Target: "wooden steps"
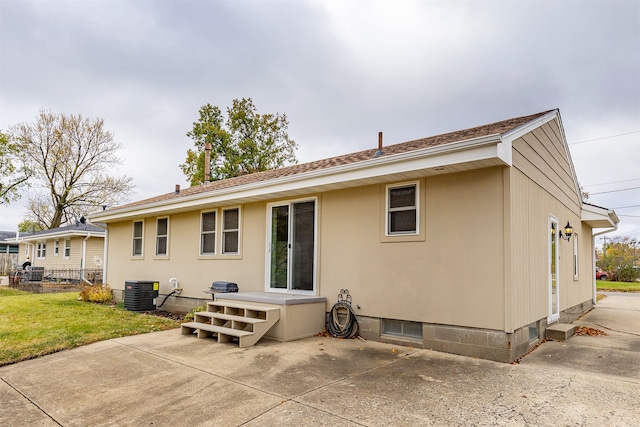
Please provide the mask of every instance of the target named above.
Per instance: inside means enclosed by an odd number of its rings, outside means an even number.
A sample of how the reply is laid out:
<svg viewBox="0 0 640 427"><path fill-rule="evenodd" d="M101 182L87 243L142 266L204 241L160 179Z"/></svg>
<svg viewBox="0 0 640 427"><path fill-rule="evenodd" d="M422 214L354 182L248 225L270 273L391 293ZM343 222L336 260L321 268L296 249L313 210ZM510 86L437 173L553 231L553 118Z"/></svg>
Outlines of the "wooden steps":
<svg viewBox="0 0 640 427"><path fill-rule="evenodd" d="M198 338L206 338L215 334L218 342L229 342L237 340L240 348L252 346L259 341L280 318L280 308L254 306L240 302L215 302L207 302L207 311L194 313L194 322L183 323L181 329L182 335L191 335L195 333Z"/></svg>

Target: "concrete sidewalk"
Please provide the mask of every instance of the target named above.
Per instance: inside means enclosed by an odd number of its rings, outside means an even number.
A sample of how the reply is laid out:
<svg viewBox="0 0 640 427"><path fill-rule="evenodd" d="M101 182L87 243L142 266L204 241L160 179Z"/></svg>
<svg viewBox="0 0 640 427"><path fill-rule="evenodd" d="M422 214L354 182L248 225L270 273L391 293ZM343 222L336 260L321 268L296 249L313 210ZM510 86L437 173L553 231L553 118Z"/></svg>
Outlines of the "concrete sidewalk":
<svg viewBox="0 0 640 427"><path fill-rule="evenodd" d="M619 300L625 296L609 296L577 324L590 323L610 334L605 337L576 336L566 343L546 342L519 363L512 365L380 343L317 337L286 343L263 340L254 347L242 349L232 344L222 344L180 335L179 329L110 340L0 368L0 426L165 426L362 425L438 426L455 425L539 425L623 426L640 425L640 353L635 328L640 326L640 294L635 299Z"/></svg>

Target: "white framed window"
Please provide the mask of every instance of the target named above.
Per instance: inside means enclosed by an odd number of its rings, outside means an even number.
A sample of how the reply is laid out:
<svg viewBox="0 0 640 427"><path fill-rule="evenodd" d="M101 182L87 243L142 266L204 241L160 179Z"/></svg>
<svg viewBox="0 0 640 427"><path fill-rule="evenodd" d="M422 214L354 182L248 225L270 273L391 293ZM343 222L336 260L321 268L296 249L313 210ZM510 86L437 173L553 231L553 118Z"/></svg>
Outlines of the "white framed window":
<svg viewBox="0 0 640 427"><path fill-rule="evenodd" d="M59 254L59 241L57 238L54 242L54 256L58 256Z"/></svg>
<svg viewBox="0 0 640 427"><path fill-rule="evenodd" d="M137 257L141 257L143 254L143 249L144 227L144 221L133 221L132 240L132 256Z"/></svg>
<svg viewBox="0 0 640 427"><path fill-rule="evenodd" d="M575 232L572 236L573 242L573 265L574 279L578 280L579 276L579 245L578 240L579 242L579 237Z"/></svg>
<svg viewBox="0 0 640 427"><path fill-rule="evenodd" d="M415 182L395 184L386 186L386 211L385 232L387 236L406 235L419 235L419 182Z"/></svg>
<svg viewBox="0 0 640 427"><path fill-rule="evenodd" d="M167 256L168 254L169 225L169 219L166 217L162 218L158 218L156 221L156 256Z"/></svg>
<svg viewBox="0 0 640 427"><path fill-rule="evenodd" d="M201 230L200 255L215 255L216 251L216 211L201 212Z"/></svg>
<svg viewBox="0 0 640 427"><path fill-rule="evenodd" d="M70 258L71 248L71 239L65 239L64 244L64 257L65 259L69 259Z"/></svg>
<svg viewBox="0 0 640 427"><path fill-rule="evenodd" d="M46 241L41 241L36 243L36 258L39 259L45 259L46 257Z"/></svg>
<svg viewBox="0 0 640 427"><path fill-rule="evenodd" d="M222 212L222 254L238 254L239 252L240 215L240 209L236 207L237 208L224 209Z"/></svg>

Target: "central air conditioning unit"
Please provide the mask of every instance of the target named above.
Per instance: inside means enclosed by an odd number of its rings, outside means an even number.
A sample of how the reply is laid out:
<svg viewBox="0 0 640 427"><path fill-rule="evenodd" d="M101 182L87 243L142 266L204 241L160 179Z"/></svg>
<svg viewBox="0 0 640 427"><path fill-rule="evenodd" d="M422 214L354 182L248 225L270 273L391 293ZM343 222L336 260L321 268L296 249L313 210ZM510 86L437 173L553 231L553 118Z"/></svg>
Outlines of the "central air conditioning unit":
<svg viewBox="0 0 640 427"><path fill-rule="evenodd" d="M130 281L125 281L124 296L124 305L125 309L133 311L139 311L156 310L156 305L159 289L159 281L143 281L134 280Z"/></svg>

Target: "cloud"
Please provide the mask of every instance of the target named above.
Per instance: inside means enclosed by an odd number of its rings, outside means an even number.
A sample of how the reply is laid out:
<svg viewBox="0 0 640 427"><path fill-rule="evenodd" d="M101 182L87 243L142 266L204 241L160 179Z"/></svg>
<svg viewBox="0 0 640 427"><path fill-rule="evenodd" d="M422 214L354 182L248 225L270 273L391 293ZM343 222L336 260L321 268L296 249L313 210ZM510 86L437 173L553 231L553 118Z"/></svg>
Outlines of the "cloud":
<svg viewBox="0 0 640 427"><path fill-rule="evenodd" d="M625 1L590 2L402 1L160 1L95 1L87 2L47 1L4 1L0 18L0 129L21 121L32 121L41 108L105 118L105 125L125 147L122 172L134 176L139 198L171 191L175 183L187 185L179 166L193 142L186 136L201 106L208 102L226 109L234 98L252 97L260 112L286 113L290 122L290 136L300 144L299 160L307 161L376 146L378 131L383 131L387 144L441 133L559 107L569 143L640 130L640 3ZM593 184L639 178L638 133L570 147L580 182ZM591 200L610 206L633 205L640 192L627 191ZM2 207L0 229L13 228L16 222ZM640 228L640 221L629 216L621 225L621 232Z"/></svg>

